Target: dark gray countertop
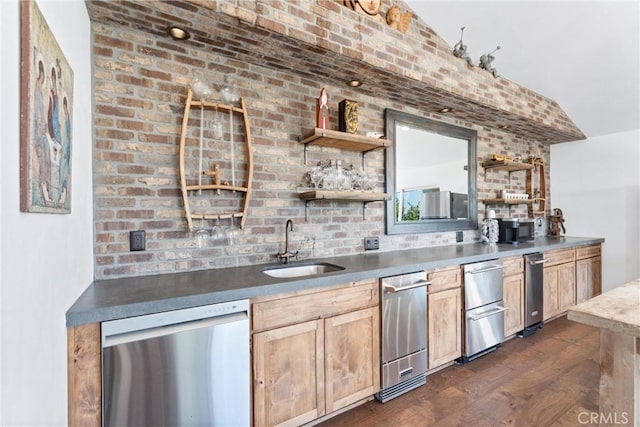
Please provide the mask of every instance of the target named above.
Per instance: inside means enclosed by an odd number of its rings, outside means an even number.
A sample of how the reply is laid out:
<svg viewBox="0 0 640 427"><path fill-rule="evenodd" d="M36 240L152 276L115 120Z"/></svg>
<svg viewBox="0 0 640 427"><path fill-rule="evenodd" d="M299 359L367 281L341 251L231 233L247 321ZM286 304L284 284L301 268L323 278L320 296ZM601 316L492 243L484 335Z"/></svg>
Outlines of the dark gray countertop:
<svg viewBox="0 0 640 427"><path fill-rule="evenodd" d="M340 271L301 278L280 279L267 276L263 270L276 264L247 266L94 281L66 312L66 325L72 326L236 300L373 278L383 277L457 264L463 264L536 252L602 243L605 239L599 238L565 237L553 238L543 237L516 245L500 244L493 246L478 243L420 248L386 252L368 252L356 255L325 258L314 260L319 262L336 264L345 268ZM299 263L309 263L309 259Z"/></svg>

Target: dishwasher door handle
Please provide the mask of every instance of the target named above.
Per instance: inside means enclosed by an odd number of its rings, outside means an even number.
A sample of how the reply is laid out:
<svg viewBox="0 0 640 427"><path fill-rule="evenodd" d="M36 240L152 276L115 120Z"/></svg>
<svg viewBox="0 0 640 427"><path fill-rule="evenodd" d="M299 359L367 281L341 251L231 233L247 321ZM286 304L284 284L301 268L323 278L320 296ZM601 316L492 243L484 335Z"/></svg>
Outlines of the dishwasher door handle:
<svg viewBox="0 0 640 427"><path fill-rule="evenodd" d="M503 307L497 307L496 309L486 313L484 313L480 315L475 315L469 316L469 319L473 321L481 320L482 319L493 315L498 314L507 310L507 308Z"/></svg>
<svg viewBox="0 0 640 427"><path fill-rule="evenodd" d="M549 260L543 259L540 260L530 261L530 265L537 265L546 263Z"/></svg>
<svg viewBox="0 0 640 427"><path fill-rule="evenodd" d="M479 274L491 271L502 269L505 267L501 265L496 265L490 267L474 271L468 271L468 273L473 274Z"/></svg>
<svg viewBox="0 0 640 427"><path fill-rule="evenodd" d="M402 287L396 287L392 285L384 285L384 291L392 293L400 292L408 290L426 286L431 285L432 282L427 280L420 280L415 283L414 284Z"/></svg>
<svg viewBox="0 0 640 427"><path fill-rule="evenodd" d="M248 321L248 316L247 312L238 312L204 319L194 320L182 323L159 326L137 331L134 331L106 336L103 339L103 348L124 344L137 341L141 341L177 333L200 328L211 327L239 321Z"/></svg>

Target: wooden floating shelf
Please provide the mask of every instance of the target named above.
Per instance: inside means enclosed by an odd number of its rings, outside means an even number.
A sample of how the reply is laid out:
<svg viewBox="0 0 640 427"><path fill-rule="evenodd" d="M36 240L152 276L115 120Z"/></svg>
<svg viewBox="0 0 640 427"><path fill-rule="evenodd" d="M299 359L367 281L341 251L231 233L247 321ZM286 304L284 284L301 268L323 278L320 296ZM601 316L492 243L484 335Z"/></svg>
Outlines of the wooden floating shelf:
<svg viewBox="0 0 640 427"><path fill-rule="evenodd" d="M354 151L366 152L390 146L391 142L386 139L369 137L350 133L324 129L315 128L312 132L299 142L306 145L310 144L336 148Z"/></svg>
<svg viewBox="0 0 640 427"><path fill-rule="evenodd" d="M345 201L366 202L385 201L390 199L390 193L383 193L360 191L348 191L326 190L312 190L310 191L305 191L299 194L300 199L308 201L317 200L340 200Z"/></svg>
<svg viewBox="0 0 640 427"><path fill-rule="evenodd" d="M532 169L533 165L529 163L516 162L503 160L490 160L482 163L482 167L485 169L490 169L503 170L511 172L513 171L528 170Z"/></svg>
<svg viewBox="0 0 640 427"><path fill-rule="evenodd" d="M494 205L498 204L511 205L525 204L529 205L533 203L535 201L531 199L509 199L495 198L493 199L485 199L481 201L486 205Z"/></svg>

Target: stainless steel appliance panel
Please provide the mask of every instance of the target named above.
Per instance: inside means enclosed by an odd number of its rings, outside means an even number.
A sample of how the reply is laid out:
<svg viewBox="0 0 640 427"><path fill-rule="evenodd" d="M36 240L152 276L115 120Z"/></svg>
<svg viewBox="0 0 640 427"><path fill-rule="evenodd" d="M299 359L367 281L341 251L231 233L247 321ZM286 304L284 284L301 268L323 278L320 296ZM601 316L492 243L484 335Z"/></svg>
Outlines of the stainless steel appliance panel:
<svg viewBox="0 0 640 427"><path fill-rule="evenodd" d="M427 318L426 277L426 272L419 272L410 274L385 278L381 279L382 301L382 360L383 364L426 348L427 344L426 319Z"/></svg>
<svg viewBox="0 0 640 427"><path fill-rule="evenodd" d="M417 375L424 374L427 370L428 364L427 351L423 350L382 365L382 383L384 384L384 388L390 387L401 382L409 379Z"/></svg>
<svg viewBox="0 0 640 427"><path fill-rule="evenodd" d="M381 279L381 308L382 312L381 365L382 389L375 395L381 402L385 402L426 383L427 359L427 298L426 288L429 283L426 279L425 271Z"/></svg>
<svg viewBox="0 0 640 427"><path fill-rule="evenodd" d="M141 425L154 426L237 426L250 424L250 363L248 305L247 301L227 303L103 323L103 426Z"/></svg>
<svg viewBox="0 0 640 427"><path fill-rule="evenodd" d="M535 253L533 254L525 255L525 297L524 312L525 328L543 321L543 265L546 261L541 253Z"/></svg>
<svg viewBox="0 0 640 427"><path fill-rule="evenodd" d="M502 300L494 303L479 307L465 312L466 318L465 351L466 355L473 355L493 346L500 344L504 339L504 314L505 308L503 307Z"/></svg>
<svg viewBox="0 0 640 427"><path fill-rule="evenodd" d="M427 191L422 194L420 208L420 213L421 219L435 219L458 218L468 218L468 198L467 194L457 193L453 193L449 191Z"/></svg>
<svg viewBox="0 0 640 427"><path fill-rule="evenodd" d="M502 264L500 260L488 261L464 265L464 274L465 310L469 310L492 302L503 300L502 275Z"/></svg>

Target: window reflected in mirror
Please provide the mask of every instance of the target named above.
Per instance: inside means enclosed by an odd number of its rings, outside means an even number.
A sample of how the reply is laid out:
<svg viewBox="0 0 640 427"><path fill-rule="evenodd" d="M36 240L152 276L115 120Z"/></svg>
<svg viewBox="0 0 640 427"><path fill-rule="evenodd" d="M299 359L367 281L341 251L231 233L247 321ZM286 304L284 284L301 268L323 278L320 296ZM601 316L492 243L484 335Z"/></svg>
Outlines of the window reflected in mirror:
<svg viewBox="0 0 640 427"><path fill-rule="evenodd" d="M387 137L393 142L387 152L386 172L387 176L387 191L395 195L387 206L387 234L391 234L472 229L477 228L476 183L476 134L474 130L459 127L409 114L386 109Z"/></svg>

